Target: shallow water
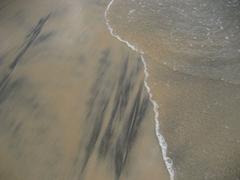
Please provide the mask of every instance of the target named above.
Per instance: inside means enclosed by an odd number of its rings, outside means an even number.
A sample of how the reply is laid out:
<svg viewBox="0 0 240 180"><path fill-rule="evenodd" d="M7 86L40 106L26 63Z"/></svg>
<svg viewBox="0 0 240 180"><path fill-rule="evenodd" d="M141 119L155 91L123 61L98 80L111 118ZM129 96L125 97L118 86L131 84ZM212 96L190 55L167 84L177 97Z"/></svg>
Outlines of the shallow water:
<svg viewBox="0 0 240 180"><path fill-rule="evenodd" d="M144 46L145 51L153 54L158 58L158 62L160 62L174 70L197 76L226 81L230 83L239 84L240 80L239 72L240 42L240 2L237 0L222 0L218 1L202 0L182 0L178 1L172 0L152 0L148 1L136 0L123 1L115 0L115 12L111 17L118 22L119 27L116 28L117 31L124 31L121 33L127 33L129 30L128 36L132 36L135 41L143 41L144 45L139 42L139 46ZM144 40L137 40L142 38Z"/></svg>
<svg viewBox="0 0 240 180"><path fill-rule="evenodd" d="M215 179L232 180L239 179L240 167L239 163L240 151L240 124L239 120L240 90L239 82L240 78L240 49L240 32L239 28L240 22L240 5L239 1L213 1L203 0L195 1L153 0L149 1L133 0L125 1L115 0L110 13L110 21L116 33L124 39L133 44L139 49L144 52L150 74L150 86L153 92L153 96L159 105L161 129L165 137L169 147L169 156L172 158L176 173L176 179L190 180Z"/></svg>

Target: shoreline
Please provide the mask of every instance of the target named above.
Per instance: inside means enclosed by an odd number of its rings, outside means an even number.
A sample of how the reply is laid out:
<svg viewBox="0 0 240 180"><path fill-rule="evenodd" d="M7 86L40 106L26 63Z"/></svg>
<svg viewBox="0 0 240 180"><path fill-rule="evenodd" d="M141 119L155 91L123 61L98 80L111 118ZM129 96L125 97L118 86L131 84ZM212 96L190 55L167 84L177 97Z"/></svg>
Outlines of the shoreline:
<svg viewBox="0 0 240 180"><path fill-rule="evenodd" d="M162 152L162 156L166 167L168 171L170 178L170 180L174 180L175 174L174 168L173 167L173 163L172 159L168 156L167 157L168 150L168 146L166 141L164 137L161 133L160 130L159 113L158 108L159 110L159 106L157 103L153 98L153 96L151 92L151 90L147 82L149 75L146 62L144 58L144 52L139 50L133 45L127 41L122 39L119 35L115 34L113 29L110 24L108 17L107 19L108 12L114 2L114 0L111 0L106 9L104 15L107 27L111 35L117 39L121 42L125 44L131 49L136 52L140 54L142 63L143 63L144 69L144 85L149 95L150 102L152 103L153 107L154 114L155 128L156 137L157 137L159 144L160 147Z"/></svg>

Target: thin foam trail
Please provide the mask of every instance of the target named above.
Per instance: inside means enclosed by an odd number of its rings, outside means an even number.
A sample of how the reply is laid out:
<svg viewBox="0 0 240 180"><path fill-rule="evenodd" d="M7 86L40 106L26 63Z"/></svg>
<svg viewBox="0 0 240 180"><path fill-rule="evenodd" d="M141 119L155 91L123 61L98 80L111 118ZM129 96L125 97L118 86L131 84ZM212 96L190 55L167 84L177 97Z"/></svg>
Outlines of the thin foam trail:
<svg viewBox="0 0 240 180"><path fill-rule="evenodd" d="M124 43L130 48L134 51L140 53L142 62L144 67L144 75L145 73L144 82L145 88L146 88L149 95L150 102L152 103L154 112L155 127L155 131L160 147L161 147L162 155L164 162L169 174L170 178L170 180L174 180L175 176L175 172L173 166L173 162L172 160L167 154L168 147L166 141L164 137L161 133L160 131L159 112L159 106L155 100L153 98L153 94L152 96L151 90L147 82L149 75L146 62L144 58L144 52L140 50L138 50L135 46L131 44L127 41L123 39L118 35L116 34L111 26L108 18L107 18L109 10L114 2L114 0L111 0L106 9L104 14L107 27L110 32L112 36L116 38L123 43Z"/></svg>

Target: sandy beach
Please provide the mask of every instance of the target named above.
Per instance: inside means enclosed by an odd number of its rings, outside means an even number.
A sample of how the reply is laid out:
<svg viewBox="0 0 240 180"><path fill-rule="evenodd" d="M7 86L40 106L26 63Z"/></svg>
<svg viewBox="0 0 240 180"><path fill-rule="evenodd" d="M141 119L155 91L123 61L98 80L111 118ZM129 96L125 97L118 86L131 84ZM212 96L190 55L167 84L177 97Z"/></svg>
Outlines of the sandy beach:
<svg viewBox="0 0 240 180"><path fill-rule="evenodd" d="M162 160L161 151L155 135L154 126L154 114L143 81L144 77L143 68L139 55L111 36L105 23L104 12L108 2L90 1L24 1L1 1L0 22L1 26L0 31L1 44L0 49L1 65L0 124L0 180L38 180L47 179L51 180L104 179L129 179L144 180L148 178L155 179L168 179L168 174Z"/></svg>
<svg viewBox="0 0 240 180"><path fill-rule="evenodd" d="M239 14L237 2L230 4L220 1L214 3L206 0L198 6L191 1L176 3L171 0L151 0L147 1L137 0L116 0L112 1L102 0L18 0L0 0L0 180L166 180L170 179L169 169L166 168L166 156L173 160L174 180L239 180L240 166L240 125L239 121L240 111L239 40ZM206 39L207 30L195 23L199 19L206 24L211 34ZM215 13L223 22L219 31L215 28ZM164 138L164 147L168 147L165 155L158 135ZM156 119L160 124L160 129L156 131ZM203 21L214 17L210 23ZM188 16L187 12L194 13Z"/></svg>

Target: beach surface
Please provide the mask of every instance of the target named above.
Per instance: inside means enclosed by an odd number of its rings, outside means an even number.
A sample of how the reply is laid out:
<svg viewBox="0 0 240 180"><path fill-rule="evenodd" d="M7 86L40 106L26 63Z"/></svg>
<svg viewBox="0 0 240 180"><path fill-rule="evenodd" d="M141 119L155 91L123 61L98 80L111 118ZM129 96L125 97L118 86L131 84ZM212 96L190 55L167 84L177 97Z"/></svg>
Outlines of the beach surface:
<svg viewBox="0 0 240 180"><path fill-rule="evenodd" d="M49 0L37 1L27 0L15 1L5 0L0 2L0 71L1 75L0 102L0 180L75 180L84 179L88 180L127 179L144 180L149 178L154 179L168 179L169 176L161 156L161 150L154 131L155 127L153 107L149 100L149 96L144 86L144 75L143 66L139 55L117 40L109 32L104 17L105 10L109 1L61 1Z"/></svg>
<svg viewBox="0 0 240 180"><path fill-rule="evenodd" d="M0 180L156 180L240 180L240 174L240 65L239 61L240 57L240 5L239 1L181 0L177 3L173 0L115 0L111 1L105 0L0 0Z"/></svg>
<svg viewBox="0 0 240 180"><path fill-rule="evenodd" d="M240 113L239 109L240 101L240 8L240 2L231 0L227 1L221 0L217 1L205 0L151 0L147 1L141 0L125 1L115 0L109 13L111 24L116 33L144 53L150 75L149 83L154 99L159 104L161 131L168 144L168 155L173 161L176 180L233 180L240 179L240 166L239 162L240 152Z"/></svg>

